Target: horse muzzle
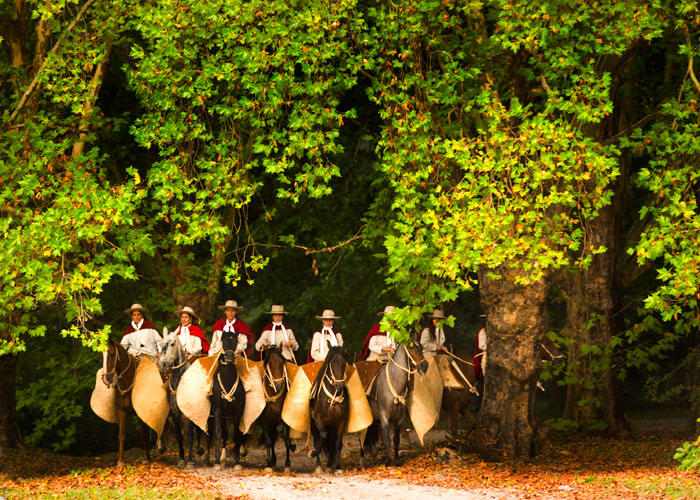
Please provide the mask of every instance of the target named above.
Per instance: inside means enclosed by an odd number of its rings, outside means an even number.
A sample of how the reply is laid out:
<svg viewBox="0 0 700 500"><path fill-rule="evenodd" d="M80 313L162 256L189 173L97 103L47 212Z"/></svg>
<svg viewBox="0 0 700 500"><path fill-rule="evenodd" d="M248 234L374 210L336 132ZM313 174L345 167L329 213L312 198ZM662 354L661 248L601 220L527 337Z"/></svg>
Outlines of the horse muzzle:
<svg viewBox="0 0 700 500"><path fill-rule="evenodd" d="M425 375L429 367L429 362L425 359L424 359L418 363L416 367L418 372L422 375Z"/></svg>

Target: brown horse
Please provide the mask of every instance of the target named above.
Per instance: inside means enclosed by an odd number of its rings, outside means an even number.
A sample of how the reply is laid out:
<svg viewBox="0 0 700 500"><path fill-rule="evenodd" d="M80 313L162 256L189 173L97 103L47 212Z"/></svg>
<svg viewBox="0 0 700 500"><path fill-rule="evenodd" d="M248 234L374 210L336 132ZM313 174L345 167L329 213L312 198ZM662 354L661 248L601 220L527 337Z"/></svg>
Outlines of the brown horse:
<svg viewBox="0 0 700 500"><path fill-rule="evenodd" d="M458 379L464 387L460 389L444 389L441 409L447 414L449 428L454 440L457 436L459 416L463 416L473 427L476 423L476 419L468 407L474 395L480 396L477 386L483 391L483 385L476 376L472 356L462 353L453 360L457 365L462 373L456 373ZM546 336L540 345L539 354L542 362L550 362L557 364L563 361L563 355L554 342ZM467 379L466 384L463 377Z"/></svg>
<svg viewBox="0 0 700 500"><path fill-rule="evenodd" d="M282 410L290 382L286 368L286 361L277 347L273 346L263 352L263 390L265 397L266 405L260 417L262 429L262 436L267 450L266 461L266 471L271 472L276 465L275 444L280 434L286 446L285 473L290 472L290 451L296 450L296 445L291 442L289 435L289 427L282 419Z"/></svg>
<svg viewBox="0 0 700 500"><path fill-rule="evenodd" d="M107 385L116 388L116 396L119 425L119 446L118 467L124 466L123 448L126 432L127 416L134 412L131 396L135 377L137 362L134 357L130 356L121 344L108 340L108 350L103 353L103 382ZM146 463L151 461L149 446L149 431L145 423L139 419L141 426L141 434Z"/></svg>

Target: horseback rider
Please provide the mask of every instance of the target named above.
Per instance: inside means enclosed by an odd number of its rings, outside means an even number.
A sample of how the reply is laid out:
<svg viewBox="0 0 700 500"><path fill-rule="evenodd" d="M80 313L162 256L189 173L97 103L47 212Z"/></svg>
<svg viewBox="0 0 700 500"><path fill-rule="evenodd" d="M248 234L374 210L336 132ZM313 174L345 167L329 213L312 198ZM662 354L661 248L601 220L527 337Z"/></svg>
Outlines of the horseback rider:
<svg viewBox="0 0 700 500"><path fill-rule="evenodd" d="M475 374L479 380L483 380L486 367L486 360L487 340L485 324L477 331L475 338L475 348L473 354L473 359Z"/></svg>
<svg viewBox="0 0 700 500"><path fill-rule="evenodd" d="M175 331L182 345L184 350L187 355L202 354L206 354L209 350L209 343L200 327L194 324L199 318L190 306L186 306L175 313L179 315L181 323Z"/></svg>
<svg viewBox="0 0 700 500"><path fill-rule="evenodd" d="M449 351L445 346L446 338L444 330L441 325L443 320L447 319L442 309L434 309L433 314L427 316L432 320L430 325L429 325L421 331L420 342L423 348L423 352L424 356L434 356L443 351Z"/></svg>
<svg viewBox="0 0 700 500"><path fill-rule="evenodd" d="M123 312L131 317L131 324L126 328L120 343L125 347L128 353L136 356L145 355L156 356L158 349L158 345L162 339L155 326L145 318L145 314L151 312L140 304L136 303Z"/></svg>
<svg viewBox="0 0 700 500"><path fill-rule="evenodd" d="M265 326L255 346L257 351L261 352L271 346L278 346L283 357L292 363L296 363L294 352L298 350L299 346L292 328L283 323L284 316L288 313L284 309L284 305L272 305L271 310L267 313L272 315L272 322Z"/></svg>
<svg viewBox="0 0 700 500"><path fill-rule="evenodd" d="M320 361L324 360L328 352L328 342L332 346L343 346L343 338L341 332L335 332L333 328L334 320L342 318L335 315L334 310L324 310L321 316L316 316L316 318L322 321L323 326L321 330L314 332L310 349L307 358L307 362Z"/></svg>
<svg viewBox="0 0 700 500"><path fill-rule="evenodd" d="M397 344L391 336L381 330L380 323L376 323L368 333L363 343L362 349L359 357L359 361L367 360L368 361L378 360L383 361L388 361L388 356L395 351ZM380 317L391 313L396 308L390 305L385 307L384 311L377 313Z"/></svg>
<svg viewBox="0 0 700 500"><path fill-rule="evenodd" d="M213 326L212 344L210 351L210 355L217 354L222 348L221 336L223 331L237 333L237 346L235 350L236 354L241 355L244 353L249 358L252 353L252 348L254 341L253 335L247 324L237 317L238 312L242 311L244 308L238 305L236 300L227 300L223 306L218 306L218 310L223 310L225 314L225 318L219 319Z"/></svg>

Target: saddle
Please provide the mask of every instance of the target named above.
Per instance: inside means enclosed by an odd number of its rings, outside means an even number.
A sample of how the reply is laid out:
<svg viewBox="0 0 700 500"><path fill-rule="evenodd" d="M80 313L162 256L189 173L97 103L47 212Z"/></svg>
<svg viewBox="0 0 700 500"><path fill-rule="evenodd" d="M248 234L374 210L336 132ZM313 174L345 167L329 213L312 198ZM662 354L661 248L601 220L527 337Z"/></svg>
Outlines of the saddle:
<svg viewBox="0 0 700 500"><path fill-rule="evenodd" d="M384 366L385 362L374 360L372 361L359 361L355 363L355 367L360 378L361 383L366 395L368 396L372 393L376 379L382 367Z"/></svg>

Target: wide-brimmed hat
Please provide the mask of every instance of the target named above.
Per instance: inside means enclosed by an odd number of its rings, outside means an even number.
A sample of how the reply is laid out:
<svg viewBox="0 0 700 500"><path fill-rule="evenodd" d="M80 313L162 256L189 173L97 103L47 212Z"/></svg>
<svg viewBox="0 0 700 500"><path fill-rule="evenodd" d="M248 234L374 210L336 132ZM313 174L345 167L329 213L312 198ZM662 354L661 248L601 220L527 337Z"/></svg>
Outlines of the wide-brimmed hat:
<svg viewBox="0 0 700 500"><path fill-rule="evenodd" d="M273 305L272 304L271 309L268 313L269 314L287 314L288 312L284 310L284 306L282 305Z"/></svg>
<svg viewBox="0 0 700 500"><path fill-rule="evenodd" d="M445 315L443 310L439 309L434 309L434 310L432 315L428 315L428 317L435 319L444 319L448 318Z"/></svg>
<svg viewBox="0 0 700 500"><path fill-rule="evenodd" d="M227 300L225 304L222 306L218 306L218 309L223 310L230 308L234 309L237 311L241 311L245 308L243 307L238 305L236 300Z"/></svg>
<svg viewBox="0 0 700 500"><path fill-rule="evenodd" d="M150 311L146 308L141 305L142 304L135 303L128 309L123 312L128 315L132 315L130 314L134 311L139 311L143 313L150 313Z"/></svg>
<svg viewBox="0 0 700 500"><path fill-rule="evenodd" d="M193 320L197 320L199 319L198 315L194 312L192 308L188 306L186 306L176 312L179 318L180 314L186 313L191 316Z"/></svg>
<svg viewBox="0 0 700 500"><path fill-rule="evenodd" d="M335 316L335 314L333 310L324 310L321 316L316 316L316 318L321 320L326 319L333 319L333 320L342 318L339 316Z"/></svg>
<svg viewBox="0 0 700 500"><path fill-rule="evenodd" d="M382 316L391 313L395 308L395 306L393 306L389 305L384 308L384 311L377 313L378 316Z"/></svg>

